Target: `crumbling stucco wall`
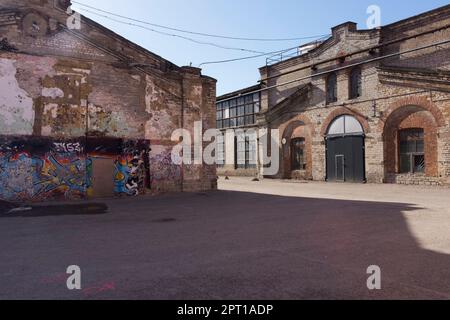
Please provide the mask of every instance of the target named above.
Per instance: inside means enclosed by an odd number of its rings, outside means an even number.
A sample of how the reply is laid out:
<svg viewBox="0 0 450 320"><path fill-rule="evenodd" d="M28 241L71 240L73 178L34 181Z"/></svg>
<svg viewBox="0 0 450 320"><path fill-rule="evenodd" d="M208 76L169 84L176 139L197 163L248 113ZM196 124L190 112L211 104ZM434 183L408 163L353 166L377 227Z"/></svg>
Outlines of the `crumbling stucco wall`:
<svg viewBox="0 0 450 320"><path fill-rule="evenodd" d="M203 122L205 130L215 127L215 80L201 75L200 70L178 67L122 38L88 19L82 19L81 30L69 30L63 26L69 16L59 7L60 1L39 1L28 0L18 3L6 0L0 8L0 122L0 199L41 201L56 198L68 199L93 196L134 195L151 192L211 190L216 187L215 167L198 165L194 168L174 165L171 160L172 147L179 142L171 140L172 131L183 127L191 130L195 121ZM47 179L53 183L46 185L48 193L34 187ZM11 181L21 180L23 189L12 189Z"/></svg>

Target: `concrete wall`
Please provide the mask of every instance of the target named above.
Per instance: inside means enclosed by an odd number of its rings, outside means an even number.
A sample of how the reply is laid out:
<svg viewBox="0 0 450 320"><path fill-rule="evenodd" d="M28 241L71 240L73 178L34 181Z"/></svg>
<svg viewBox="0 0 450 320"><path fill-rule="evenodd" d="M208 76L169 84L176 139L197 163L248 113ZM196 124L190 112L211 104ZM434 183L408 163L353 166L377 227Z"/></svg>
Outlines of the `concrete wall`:
<svg viewBox="0 0 450 320"><path fill-rule="evenodd" d="M188 67L180 68L154 54L143 49L82 16L81 30L69 30L65 27L68 16L65 10L68 1L28 1L3 1L0 10L0 77L0 135L2 142L0 153L0 198L10 200L44 200L56 198L68 199L108 194L119 194L135 195L145 193L147 188L154 192L211 190L216 187L215 167L199 165L194 168L174 165L171 160L172 147L179 142L171 141L172 132L180 127L192 130L195 121L201 121L204 130L215 127L215 80L201 75L200 70ZM50 171L55 181L54 187L60 191L45 195L29 188L16 194L5 177L26 180L34 185L45 178ZM75 163L64 169L72 174L77 188L73 193L67 183L56 182L61 176L57 169L46 169L37 164L30 167L22 163L53 163L53 156L60 165ZM60 153L54 148L68 141L77 145L76 150L64 150ZM110 174L111 184L95 183ZM19 148L15 145L18 138L22 144ZM92 170L103 173L99 177ZM41 148L39 141L45 141Z"/></svg>

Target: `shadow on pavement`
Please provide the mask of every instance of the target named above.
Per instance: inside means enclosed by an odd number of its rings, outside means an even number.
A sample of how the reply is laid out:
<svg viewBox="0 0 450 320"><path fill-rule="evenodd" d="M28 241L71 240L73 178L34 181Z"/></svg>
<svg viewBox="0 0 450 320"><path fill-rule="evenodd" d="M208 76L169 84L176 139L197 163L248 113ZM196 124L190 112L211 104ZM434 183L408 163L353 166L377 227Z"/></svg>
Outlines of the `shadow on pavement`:
<svg viewBox="0 0 450 320"><path fill-rule="evenodd" d="M103 203L87 203L89 204L65 205L44 205L25 207L21 208L15 207L10 207L5 210L0 211L0 218L7 218L30 217L28 218L36 217L57 216L80 215L97 215L106 214L108 211L108 206ZM14 209L13 212L9 210Z"/></svg>
<svg viewBox="0 0 450 320"><path fill-rule="evenodd" d="M0 215L6 213L12 209L16 207L17 206L12 203L8 202L9 201L0 200Z"/></svg>
<svg viewBox="0 0 450 320"><path fill-rule="evenodd" d="M446 229L428 223L433 217L433 210L426 211L415 204L291 197L245 192L218 191L202 195L190 194L109 202L109 214L90 219L87 213L104 213L107 209L105 205L41 207L33 213L39 216L73 214L80 215L71 219L4 219L0 225L0 241L3 245L0 254L0 274L4 274L0 288L0 299L28 298L51 299L228 299L232 300L291 299L450 299L450 255L445 253ZM65 271L66 267L75 263L91 276L85 279L83 286L90 287L99 283L114 282L115 289L86 296L81 292L68 292L64 280L42 286L42 279ZM373 265L380 266L382 274L382 290L369 291L367 287L367 268ZM412 221L415 228L422 222L427 224L419 234L411 226ZM442 217L439 225L445 226L450 220ZM433 251L429 247L442 249Z"/></svg>

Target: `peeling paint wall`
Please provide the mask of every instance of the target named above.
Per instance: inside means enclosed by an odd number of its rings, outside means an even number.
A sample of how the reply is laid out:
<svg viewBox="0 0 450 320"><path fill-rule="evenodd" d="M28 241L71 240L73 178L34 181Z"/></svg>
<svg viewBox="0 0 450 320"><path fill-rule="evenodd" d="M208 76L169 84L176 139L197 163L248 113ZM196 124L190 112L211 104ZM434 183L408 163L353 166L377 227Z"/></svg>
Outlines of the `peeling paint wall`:
<svg viewBox="0 0 450 320"><path fill-rule="evenodd" d="M65 23L68 14L49 3L28 0L19 2L6 1L0 9L0 38L9 44L0 48L0 135L3 147L0 151L0 199L23 201L29 200L36 201L81 198L106 194L132 196L153 192L209 190L216 188L215 166L196 166L192 168L174 165L171 160L171 151L175 143L171 139L172 132L182 126L192 132L194 121L203 121L205 130L215 127L215 80L201 75L200 70L193 68L181 68L137 46L95 23L82 20L82 29L75 35L59 25ZM23 146L14 149L17 140L23 141ZM111 184L98 182L106 177ZM137 62L144 67L133 67L132 62ZM39 25L34 29L31 22Z"/></svg>
<svg viewBox="0 0 450 320"><path fill-rule="evenodd" d="M27 92L20 87L16 77L17 69L16 69L14 60L0 58L0 86L1 90L0 101L0 134L24 134L22 135L32 134L34 122L34 118L33 101Z"/></svg>

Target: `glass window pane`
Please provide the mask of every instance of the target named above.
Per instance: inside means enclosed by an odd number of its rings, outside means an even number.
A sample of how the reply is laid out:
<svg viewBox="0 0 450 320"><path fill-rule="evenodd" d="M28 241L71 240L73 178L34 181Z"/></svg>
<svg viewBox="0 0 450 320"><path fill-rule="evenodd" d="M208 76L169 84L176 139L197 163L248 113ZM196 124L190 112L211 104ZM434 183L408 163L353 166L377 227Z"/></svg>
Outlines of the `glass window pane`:
<svg viewBox="0 0 450 320"><path fill-rule="evenodd" d="M417 140L416 147L416 152L420 153L424 153L424 140L419 140L418 142Z"/></svg>
<svg viewBox="0 0 450 320"><path fill-rule="evenodd" d="M223 114L223 118L226 119L230 118L230 110L231 109L228 108L224 109Z"/></svg>
<svg viewBox="0 0 450 320"><path fill-rule="evenodd" d="M418 155L414 156L414 172L420 173L424 173L425 171L425 159L424 155Z"/></svg>
<svg viewBox="0 0 450 320"><path fill-rule="evenodd" d="M345 132L345 124L344 117L339 117L332 123L329 129L328 134L331 135L344 134Z"/></svg>
<svg viewBox="0 0 450 320"><path fill-rule="evenodd" d="M400 153L408 153L408 143L405 141L400 141Z"/></svg>
<svg viewBox="0 0 450 320"><path fill-rule="evenodd" d="M403 173L410 173L411 171L411 155L409 154L402 154L400 157L400 172Z"/></svg>
<svg viewBox="0 0 450 320"><path fill-rule="evenodd" d="M364 131L361 125L357 119L351 116L345 116L345 133L349 134L350 133L364 133Z"/></svg>

